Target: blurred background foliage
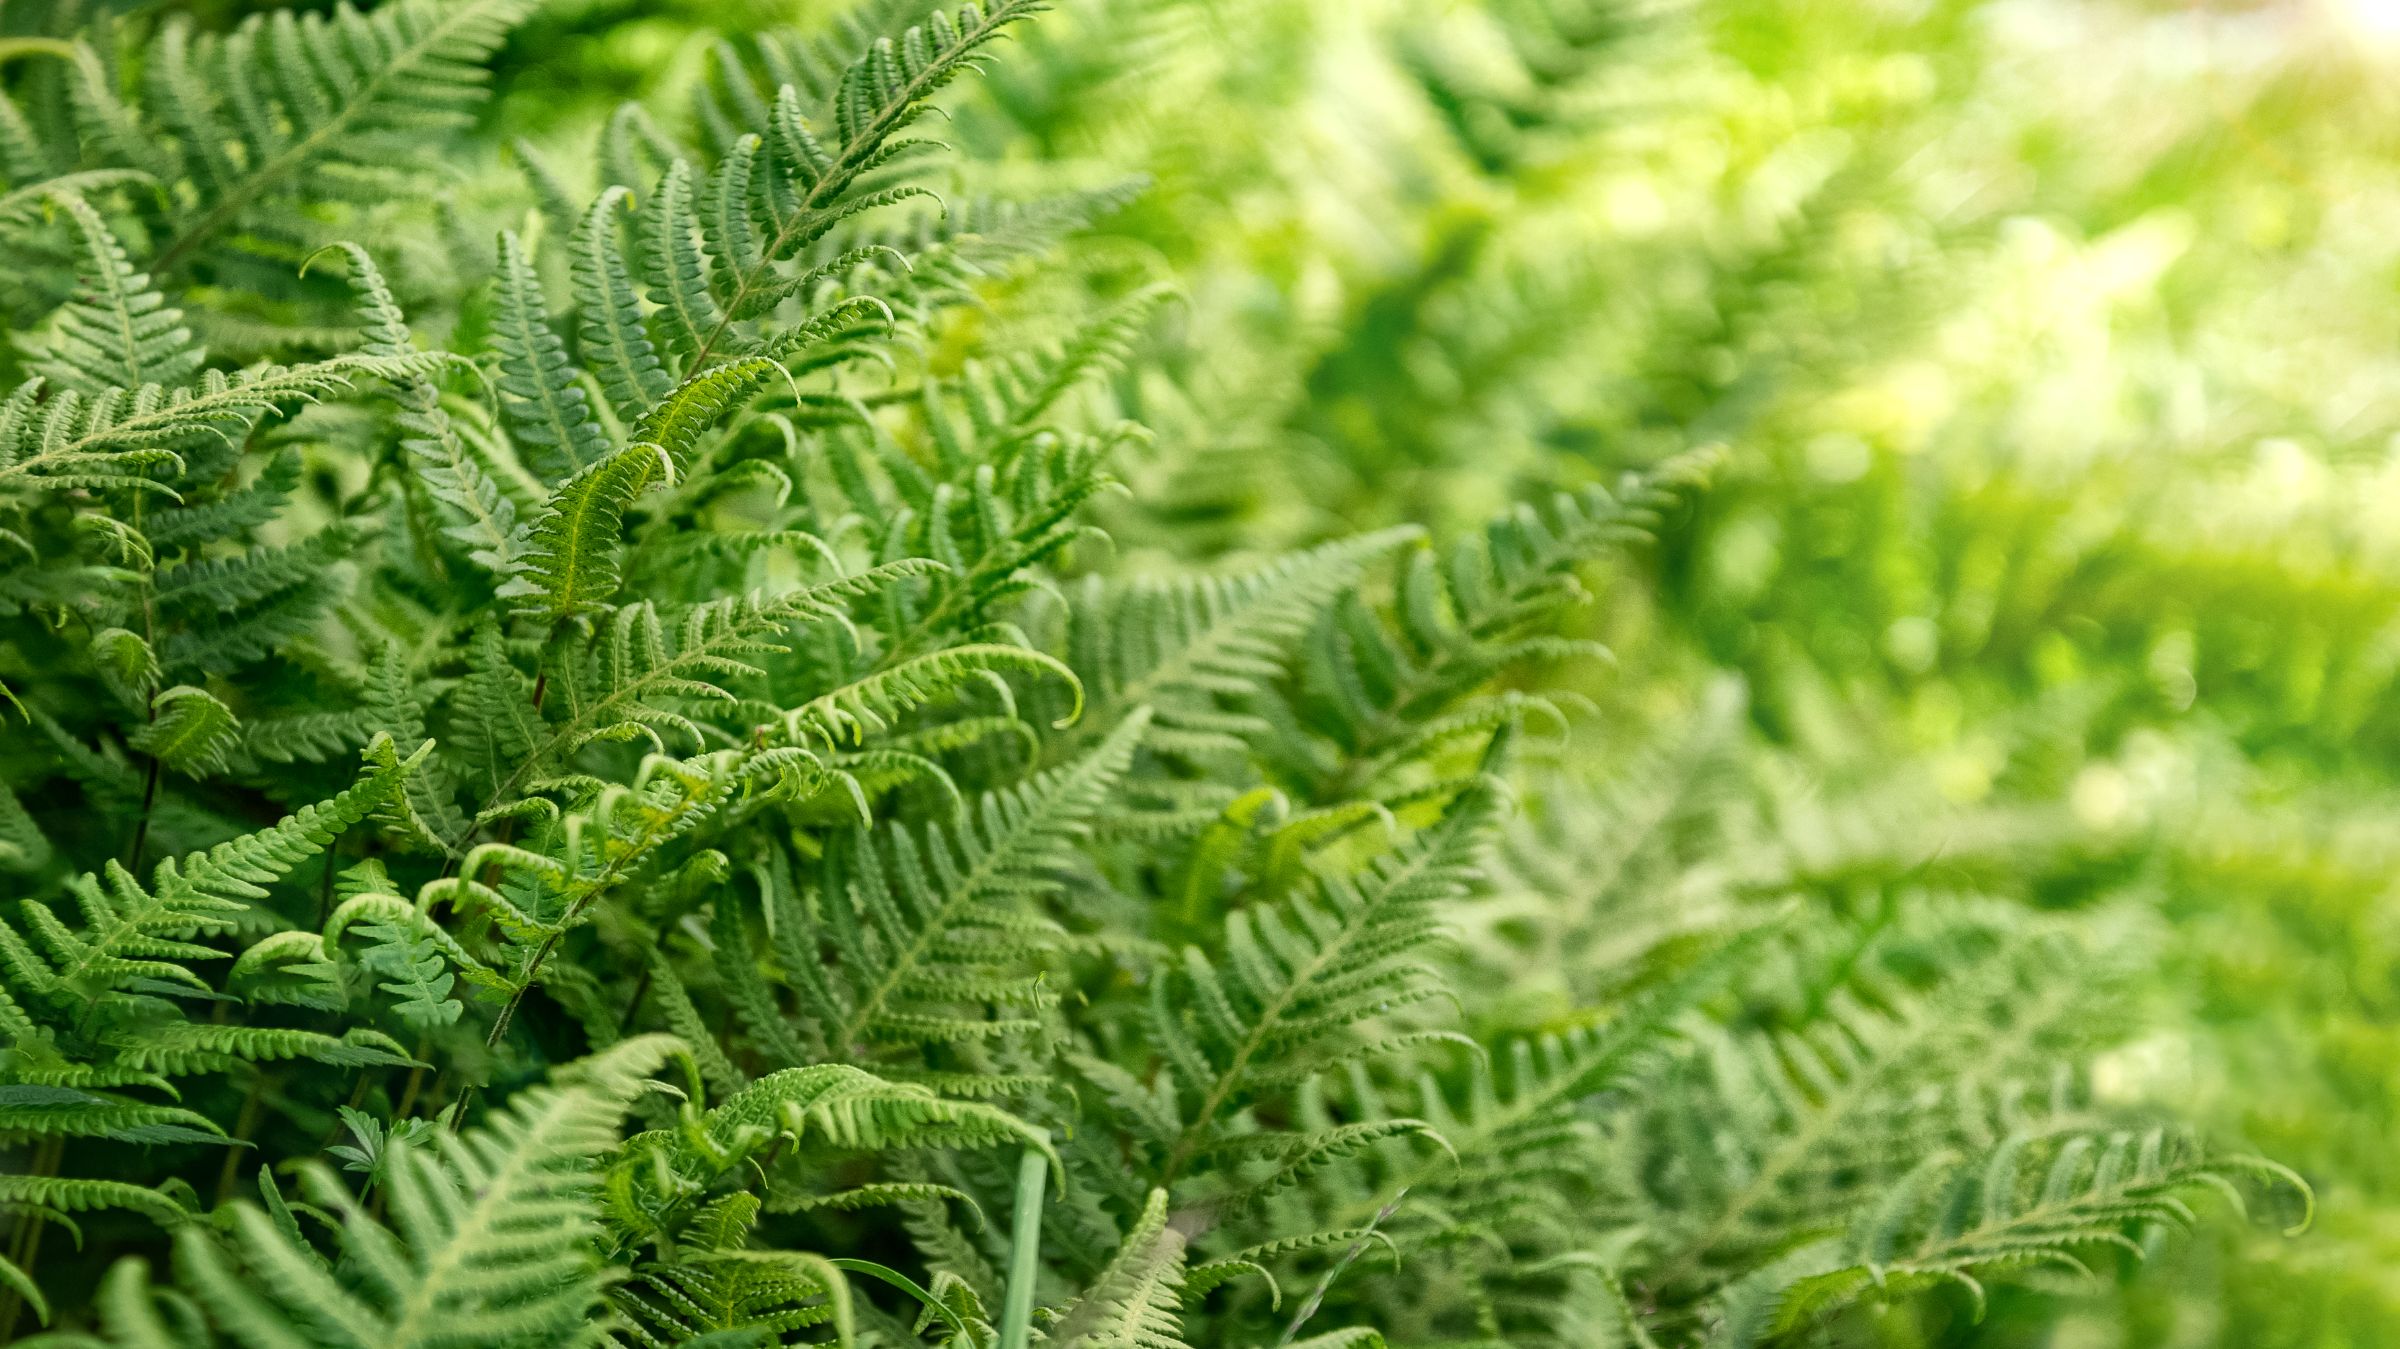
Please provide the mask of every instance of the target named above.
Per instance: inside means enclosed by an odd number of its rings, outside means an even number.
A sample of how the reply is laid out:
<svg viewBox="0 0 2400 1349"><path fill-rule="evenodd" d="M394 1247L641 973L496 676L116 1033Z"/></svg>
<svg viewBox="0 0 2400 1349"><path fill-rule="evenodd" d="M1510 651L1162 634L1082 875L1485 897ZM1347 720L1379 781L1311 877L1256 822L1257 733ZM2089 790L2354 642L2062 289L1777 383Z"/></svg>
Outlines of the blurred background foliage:
<svg viewBox="0 0 2400 1349"><path fill-rule="evenodd" d="M2147 1030L2099 1063L2097 1093L2165 1103L2307 1175L2323 1204L2312 1234L2214 1224L2120 1285L2000 1294L1980 1325L1938 1299L1850 1327L1861 1344L2352 1346L2400 1340L2400 510L2400 5L2367 0L1067 0L950 103L944 138L967 152L953 208L990 188L1122 190L1127 200L987 315L1023 325L1165 280L1179 295L1112 396L1157 435L1106 522L1123 552L1193 560L1272 551L1402 520L1454 535L1508 505L1704 447L1722 447L1715 483L1580 621L1616 653L1550 771L1609 780L1665 764L1714 821L1684 845L1722 875L1770 875L1865 916L1926 890L1973 889L2042 907L2154 914L2116 928ZM719 35L789 23L896 30L924 6L893 0L553 0L514 40L490 122L529 134L521 150L494 144L440 205L474 238L527 156L565 172L624 99L674 99L709 84ZM1538 817L1529 826L1595 849L1612 822ZM1576 989L1519 988L1519 1025Z"/></svg>
<svg viewBox="0 0 2400 1349"><path fill-rule="evenodd" d="M1455 533L1506 506L1705 446L1724 447L1717 483L1585 621L1618 655L1556 771L1608 777L1645 746L1740 797L1754 825L1708 832L1709 864L1740 874L1746 845L1777 852L1769 871L1867 914L1923 889L1971 888L2057 909L2127 904L2162 920L2123 928L2148 1033L2101 1061L2095 1091L2167 1103L2301 1170L2321 1189L2323 1219L2305 1239L2220 1224L2114 1290L2013 1293L1979 1326L1937 1301L1853 1327L1872 1343L2327 1346L2400 1340L2400 782L2400 176L2400 12L2375 0L1066 0L952 108L946 132L994 186L1141 189L1031 285L1075 287L1062 309L1167 278L1182 297L1115 396L1159 437L1110 526L1122 549L1191 557L1276 549L1401 520ZM909 4L555 2L524 35L496 119L568 154L620 100L706 83L716 31L908 17ZM1730 741L1705 755L1677 738L1732 700ZM995 315L1040 314L1044 297L1017 295Z"/></svg>
<svg viewBox="0 0 2400 1349"><path fill-rule="evenodd" d="M957 120L1001 173L1147 172L1153 185L1086 246L1093 285L1155 268L1187 295L1156 367L1125 395L1177 450L1140 498L1159 520L1118 530L1128 546L1266 545L1406 519L1455 530L1514 500L1706 444L1727 447L1720 482L1667 531L1651 587L1617 587L1589 619L1621 659L1565 760L1610 765L1736 673L1747 696L1743 779L1814 887L1857 907L1891 903L1896 885L1993 889L2056 908L2132 899L2165 919L2137 930L2149 1035L2102 1063L2100 1090L2169 1100L2304 1172L2322 1189L2324 1221L2304 1240L2222 1227L2114 1295L1969 1326L1936 1306L1860 1335L2062 1345L2362 1345L2400 1339L2399 909L2394 902L2400 760L2400 178L2400 23L2378 5L1745 0L1227 0L1186 3L1068 3ZM1182 405L1243 410L1241 421L1174 415Z"/></svg>

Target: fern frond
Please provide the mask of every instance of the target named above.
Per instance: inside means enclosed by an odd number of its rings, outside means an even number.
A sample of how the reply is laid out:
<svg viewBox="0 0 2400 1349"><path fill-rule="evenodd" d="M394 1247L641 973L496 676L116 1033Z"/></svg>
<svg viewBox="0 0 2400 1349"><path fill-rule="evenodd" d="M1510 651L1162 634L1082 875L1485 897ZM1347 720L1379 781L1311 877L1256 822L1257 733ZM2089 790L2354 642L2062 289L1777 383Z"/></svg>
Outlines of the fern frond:
<svg viewBox="0 0 2400 1349"><path fill-rule="evenodd" d="M0 1086L0 1135L14 1142L52 1136L99 1138L129 1143L212 1142L224 1140L223 1130L206 1117L181 1107L156 1105L74 1088L14 1083Z"/></svg>
<svg viewBox="0 0 2400 1349"><path fill-rule="evenodd" d="M413 461L418 480L450 520L443 532L468 550L469 557L496 575L509 574L517 548L515 507L469 447L447 413L429 370L403 374L392 381L404 451ZM361 350L368 357L395 362L415 351L404 316L383 276L363 247L343 243L329 246L345 255L363 338Z"/></svg>
<svg viewBox="0 0 2400 1349"><path fill-rule="evenodd" d="M180 25L168 25L149 53L153 97L175 138L161 152L191 187L194 200L156 260L159 271L172 270L226 233L293 199L332 194L347 180L387 187L395 170L427 164L429 143L469 121L486 88L483 62L531 8L525 0L396 0L363 15L345 2L327 13L253 15L227 34L190 36Z"/></svg>
<svg viewBox="0 0 2400 1349"><path fill-rule="evenodd" d="M672 640L657 610L646 602L621 607L588 646L568 645L557 678L561 716L549 723L496 788L491 806L507 805L537 773L555 769L564 758L596 743L639 739L663 750L662 727L705 743L699 724L676 705L736 702L724 683L762 673L754 661L786 651L771 638L801 623L846 623L843 606L893 583L939 570L920 559L904 559L852 575L775 594L728 598L690 608L679 617ZM528 716L501 687L504 677L496 665L488 683L495 716Z"/></svg>
<svg viewBox="0 0 2400 1349"><path fill-rule="evenodd" d="M300 367L267 367L231 375L211 371L193 386L170 389L148 384L137 389L111 389L89 397L68 388L44 397L42 380L29 381L0 403L0 489L57 491L74 489L142 491L174 497L175 493L150 473L184 466L174 447L204 438L227 440L246 430L255 418L351 389L353 376L414 379L446 362L428 355L370 354L334 359Z"/></svg>
<svg viewBox="0 0 2400 1349"><path fill-rule="evenodd" d="M792 1162L774 1166L786 1149L876 1153L915 1148L1027 1147L1059 1164L1044 1131L988 1104L945 1098L923 1085L893 1082L847 1064L821 1064L777 1071L749 1084L678 1129L641 1135L631 1140L607 1179L608 1211L622 1242L672 1242L688 1223L708 1219L697 1202L728 1174L762 1165L771 1169L764 1200L769 1209L786 1211L947 1197L946 1186L872 1186L820 1195L809 1190L811 1168Z"/></svg>
<svg viewBox="0 0 2400 1349"><path fill-rule="evenodd" d="M424 1144L391 1139L381 1169L390 1223L380 1219L327 1167L314 1163L301 1173L300 1194L337 1223L350 1278L342 1278L286 1223L247 1203L233 1206L223 1241L197 1225L185 1228L176 1242L178 1281L209 1324L251 1343L430 1349L442 1345L550 1346L587 1333L604 1286L593 1250L597 1162L618 1143L618 1121L648 1076L674 1051L664 1036L631 1040L560 1070L549 1083L521 1090L489 1123L460 1135L437 1134Z"/></svg>
<svg viewBox="0 0 2400 1349"><path fill-rule="evenodd" d="M863 174L889 161L898 149L892 139L923 114L928 98L975 64L979 53L1009 25L1045 8L1039 0L997 0L987 9L969 3L953 17L939 13L897 41L881 40L849 67L833 96L828 142L821 142L800 116L796 97L780 99L772 116L772 171L782 180L772 195L771 226L760 234L750 265L730 267L722 303L710 303L715 317L702 327L696 315L679 311L689 345L687 369L698 371L731 348L733 316L751 312L753 296L774 283L779 263L811 245L846 218L898 198L894 193L850 195ZM674 189L673 171L658 197Z"/></svg>
<svg viewBox="0 0 2400 1349"><path fill-rule="evenodd" d="M784 372L779 364L766 357L748 357L713 367L684 380L643 414L630 433L633 442L655 446L679 475L691 466L701 434L767 380Z"/></svg>
<svg viewBox="0 0 2400 1349"><path fill-rule="evenodd" d="M830 1324L836 1345L852 1345L852 1307L842 1271L825 1258L795 1251L744 1249L734 1231L756 1215L756 1197L737 1193L720 1200L696 1226L710 1229L701 1240L678 1250L674 1260L644 1268L626 1286L610 1289L610 1302L635 1326L633 1343L704 1343L715 1337L740 1342L784 1342L782 1337ZM612 1346L628 1342L611 1333L603 1342Z"/></svg>
<svg viewBox="0 0 2400 1349"><path fill-rule="evenodd" d="M1091 1288L1060 1315L1049 1336L1068 1349L1188 1349L1177 1312L1184 1288L1186 1238L1168 1222L1167 1191L1153 1188L1111 1262Z"/></svg>
<svg viewBox="0 0 2400 1349"><path fill-rule="evenodd" d="M85 922L80 930L70 928L39 900L23 900L24 919L48 955L46 964L10 971L12 978L32 978L32 991L55 998L89 1000L141 980L161 980L206 990L206 985L181 962L221 954L187 940L195 935L226 930L250 900L266 897L263 885L288 873L396 793L425 750L405 762L380 743L368 753L374 768L363 781L332 799L302 809L276 825L182 858L161 861L148 888L112 860L101 875L86 873L72 884Z"/></svg>
<svg viewBox="0 0 2400 1349"><path fill-rule="evenodd" d="M2289 1190L2306 1204L2312 1197L2305 1184L2286 1169L2249 1156L2211 1156L2189 1137L2155 1130L2141 1134L2013 1136L1976 1163L1941 1153L1929 1158L1866 1210L1836 1248L1817 1257L1828 1269L1786 1282L1773 1292L1770 1334L1795 1334L1858 1302L1895 1299L1946 1285L1966 1293L1973 1318L1980 1321L1986 1300L1983 1278L2046 1267L2089 1276L2088 1256L2113 1249L2139 1260L2147 1251L2141 1239L2156 1230L2182 1231L2197 1221L2187 1197L2211 1191L2241 1206L2241 1180ZM1746 1345L1765 1339L1742 1317L1727 1343ZM1737 1306L1765 1290L1744 1288L1732 1295Z"/></svg>
<svg viewBox="0 0 2400 1349"><path fill-rule="evenodd" d="M1402 528L1337 541L1236 576L1137 581L1111 588L1096 577L1086 582L1073 607L1068 653L1100 709L1147 704L1158 710L1150 742L1161 749L1240 748L1240 731L1260 729L1264 724L1222 708L1219 699L1251 696L1279 676L1291 649L1334 597L1354 581L1362 563L1416 537L1416 530Z"/></svg>
<svg viewBox="0 0 2400 1349"><path fill-rule="evenodd" d="M1701 1035L1691 1083L1661 1083L1649 1121L1633 1121L1618 1138L1643 1152L1654 1141L1695 1164L1675 1182L1677 1230L1666 1242L1658 1277L1669 1282L1744 1259L1767 1234L1846 1213L1872 1185L1891 1181L1922 1153L1893 1146L1903 1138L1917 1149L1974 1144L2008 1128L2020 1112L2038 1120L2051 1111L2040 1088L2020 1093L2018 1083L2041 1080L2058 1054L2087 1032L2094 1001L2105 993L2103 970L2058 933L2039 929L2008 935L1973 958L1953 957L1957 968L1928 995L1888 989L1869 997L1842 985L1814 995L1823 1003L1817 1020L1788 1032L1748 1038L1717 1031ZM1694 1110L1726 1118L1721 1143L1705 1160L1653 1128L1684 1136ZM1944 1090L1926 1096L1918 1085L1939 1064L1951 1064ZM1853 979L1870 980L1874 966L1860 963Z"/></svg>
<svg viewBox="0 0 2400 1349"><path fill-rule="evenodd" d="M1221 966L1197 949L1185 950L1179 977L1154 983L1148 1027L1179 1087L1195 1100L1167 1155L1163 1173L1168 1182L1180 1177L1203 1149L1220 1143L1219 1124L1247 1094L1276 1083L1297 1081L1377 1046L1356 1036L1360 1023L1398 1007L1447 994L1441 978L1422 958L1442 940L1442 906L1467 893L1502 804L1498 785L1487 783L1465 792L1438 824L1356 880L1324 877L1315 897L1236 913L1228 920Z"/></svg>
<svg viewBox="0 0 2400 1349"><path fill-rule="evenodd" d="M1121 366L1142 329L1172 291L1164 286L1143 287L1086 323L1070 338L1049 349L1015 353L1004 363L971 365L958 381L928 381L923 392L927 427L939 450L954 461L970 457L970 447L1001 447L1031 432L1056 403L1082 381ZM961 412L966 425L957 424Z"/></svg>
<svg viewBox="0 0 2400 1349"><path fill-rule="evenodd" d="M613 448L603 427L587 405L587 396L561 338L550 325L541 285L529 252L513 232L501 232L496 283L499 301L492 341L503 371L498 383L502 417L515 444L528 449L528 465L545 483L570 478L609 456Z"/></svg>
<svg viewBox="0 0 2400 1349"><path fill-rule="evenodd" d="M18 1208L61 1213L79 1213L113 1209L138 1212L171 1229L189 1223L196 1215L163 1191L124 1182L73 1177L25 1175L0 1175L0 1203Z"/></svg>
<svg viewBox="0 0 2400 1349"><path fill-rule="evenodd" d="M1476 1062L1466 1110L1453 1112L1430 1079L1420 1082L1421 1111L1450 1142L1450 1152L1414 1181L1450 1185L1461 1201L1474 1206L1513 1203L1499 1190L1533 1171L1545 1139L1577 1131L1576 1107L1598 1095L1620 1089L1657 1069L1676 1041L1678 1021L1758 959L1761 948L1780 928L1767 922L1724 941L1663 984L1627 1001L1605 1023L1510 1045L1510 1081L1504 1093L1483 1061Z"/></svg>
<svg viewBox="0 0 2400 1349"><path fill-rule="evenodd" d="M816 920L843 956L839 967L821 976L810 970L786 970L787 977L825 979L819 995L839 1009L827 1043L846 1048L882 1041L929 1043L977 1040L1032 1028L1026 1017L985 1019L969 1010L992 1005L1028 1011L1041 1004L1040 981L1015 968L1045 944L1046 919L1027 911L1026 901L1051 891L1071 852L1132 758L1148 718L1139 708L1082 760L978 799L950 826L863 836L852 846L847 885L831 889Z"/></svg>
<svg viewBox="0 0 2400 1349"><path fill-rule="evenodd" d="M560 486L535 518L511 576L496 592L506 598L533 601L517 610L554 623L610 607L619 587L622 516L635 496L656 480L673 481L673 467L663 452L653 444L639 443L588 466Z"/></svg>
<svg viewBox="0 0 2400 1349"><path fill-rule="evenodd" d="M1313 799L1340 799L1364 785L1390 780L1401 766L1535 712L1555 710L1523 694L1476 698L1492 677L1520 663L1606 656L1590 642L1563 639L1543 630L1563 608L1588 599L1577 570L1618 547L1647 538L1660 513L1705 481L1717 458L1703 451L1627 478L1614 490L1602 487L1556 497L1545 512L1517 506L1440 553L1414 551L1403 564L1387 615L1353 590L1319 621L1302 651L1291 712L1300 729L1330 741L1330 753L1286 731L1268 750L1295 765Z"/></svg>
<svg viewBox="0 0 2400 1349"><path fill-rule="evenodd" d="M18 873L39 871L52 856L52 845L25 809L19 798L4 784L0 784L0 869Z"/></svg>
<svg viewBox="0 0 2400 1349"><path fill-rule="evenodd" d="M155 548L192 548L239 535L278 518L301 481L300 455L288 449L273 456L249 484L222 493L205 502L153 514L143 521L143 532Z"/></svg>
<svg viewBox="0 0 2400 1349"><path fill-rule="evenodd" d="M138 270L98 212L80 197L61 190L55 198L80 235L84 260L77 293L54 320L58 326L37 369L59 387L90 395L153 384L168 387L181 386L198 374L205 360L179 310L168 305L148 275Z"/></svg>
<svg viewBox="0 0 2400 1349"><path fill-rule="evenodd" d="M129 1068L178 1078L223 1071L239 1064L300 1059L332 1067L412 1066L415 1061L389 1036L361 1027L338 1037L312 1031L268 1027L211 1025L187 1022L178 1024L146 1026L117 1045L117 1063Z"/></svg>
<svg viewBox="0 0 2400 1349"><path fill-rule="evenodd" d="M644 325L640 299L620 243L619 217L632 192L626 187L613 187L602 194L580 221L569 242L581 351L621 421L631 421L663 400L674 385Z"/></svg>
<svg viewBox="0 0 2400 1349"><path fill-rule="evenodd" d="M977 642L950 647L891 665L854 682L821 695L782 715L783 735L794 744L824 743L831 746L857 745L869 734L891 729L906 712L964 688L977 686L1006 688L1000 681L1005 673L1050 678L1065 686L1076 699L1064 721L1078 720L1083 714L1082 687L1072 670L1052 658L1026 648Z"/></svg>

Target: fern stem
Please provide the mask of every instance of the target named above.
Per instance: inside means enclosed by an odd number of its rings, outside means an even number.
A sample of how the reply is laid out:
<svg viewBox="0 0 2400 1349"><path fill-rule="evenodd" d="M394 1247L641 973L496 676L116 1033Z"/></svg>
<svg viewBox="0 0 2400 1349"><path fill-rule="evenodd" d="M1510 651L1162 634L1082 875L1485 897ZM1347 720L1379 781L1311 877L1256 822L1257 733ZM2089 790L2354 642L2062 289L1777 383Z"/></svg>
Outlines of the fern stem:
<svg viewBox="0 0 2400 1349"><path fill-rule="evenodd" d="M255 1071L246 1093L220 1169L216 1190L216 1201L220 1206L230 1199L239 1176L239 1164L245 1149L237 1145L248 1140L257 1127L263 1110L263 1091L266 1075L263 1071Z"/></svg>
<svg viewBox="0 0 2400 1349"><path fill-rule="evenodd" d="M332 910L332 898L341 839L337 836L328 846L324 855L323 868L319 890L319 904L314 924L321 929L325 924Z"/></svg>
<svg viewBox="0 0 2400 1349"><path fill-rule="evenodd" d="M526 965L523 980L513 988L487 1035L486 1049L496 1048L506 1033L527 992L533 987L540 966L557 944L562 933L554 933L545 938ZM453 1132L462 1128L468 1111L471 1107L476 1089L471 1083L462 1088L458 1097L449 1110L446 1124ZM570 913L566 921L569 926L589 901L588 896L586 903Z"/></svg>
<svg viewBox="0 0 2400 1349"><path fill-rule="evenodd" d="M1396 1213L1407 1193L1405 1185L1380 1209L1319 1280L1287 1326L1276 1344L1276 1349L1293 1344L1302 1329L1320 1309L1325 1298L1339 1277L1362 1256L1376 1230Z"/></svg>
<svg viewBox="0 0 2400 1349"><path fill-rule="evenodd" d="M127 869L138 876L154 806L162 767L157 756L145 754L148 761L142 803L128 852ZM154 596L150 577L146 573L142 580L143 642L155 646ZM144 695L146 721L154 725L157 719L156 690L153 685ZM137 497L135 505L135 524L138 529L142 518L141 499Z"/></svg>
<svg viewBox="0 0 2400 1349"><path fill-rule="evenodd" d="M1009 1275L999 1329L999 1349L1028 1349L1035 1279L1038 1272L1040 1227L1048 1174L1047 1162L1039 1151L1028 1147L1021 1156L1017 1179L1010 1249Z"/></svg>
<svg viewBox="0 0 2400 1349"><path fill-rule="evenodd" d="M462 1087L456 1100L451 1103L442 1119L442 1126L454 1134L463 1129L465 1118L472 1105L477 1088L471 1083Z"/></svg>
<svg viewBox="0 0 2400 1349"><path fill-rule="evenodd" d="M653 981L654 971L645 967L638 978L627 1003L618 1028L620 1035L630 1034Z"/></svg>
<svg viewBox="0 0 2400 1349"><path fill-rule="evenodd" d="M421 1090L426 1076L430 1037L421 1035L416 1048L410 1056L417 1061L404 1085L403 1091L393 1113L395 1120L408 1118ZM358 1096L364 1096L364 1074ZM359 1103L355 1097L352 1103L354 1107Z"/></svg>
<svg viewBox="0 0 2400 1349"><path fill-rule="evenodd" d="M533 985L540 966L558 943L558 934L554 933L544 939L527 964L524 978L510 993L487 1036L486 1048L495 1048L507 1031L522 1000Z"/></svg>
<svg viewBox="0 0 2400 1349"><path fill-rule="evenodd" d="M37 1261L46 1223L41 1213L29 1209L20 1216L9 1250L9 1261L30 1277ZM65 1140L63 1135L51 1135L42 1140L26 1173L37 1178L55 1175L61 1167ZM0 1344L13 1342L16 1324L22 1312L23 1300L20 1294L12 1287L0 1290Z"/></svg>
<svg viewBox="0 0 2400 1349"><path fill-rule="evenodd" d="M161 775L161 763L153 756L145 756L148 760L143 796L134 831L128 847L127 870L138 875L142 862Z"/></svg>

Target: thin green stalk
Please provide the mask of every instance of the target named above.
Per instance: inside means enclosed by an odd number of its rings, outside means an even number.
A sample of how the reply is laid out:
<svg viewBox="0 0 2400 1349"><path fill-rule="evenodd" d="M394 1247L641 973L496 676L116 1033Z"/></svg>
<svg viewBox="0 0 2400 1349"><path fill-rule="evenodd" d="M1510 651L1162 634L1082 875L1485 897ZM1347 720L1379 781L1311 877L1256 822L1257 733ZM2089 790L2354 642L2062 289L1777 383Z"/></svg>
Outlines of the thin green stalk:
<svg viewBox="0 0 2400 1349"><path fill-rule="evenodd" d="M12 1263L29 1276L34 1273L47 1221L43 1214L29 1210L20 1214L8 1254ZM50 1135L38 1145L27 1174L38 1177L57 1175L63 1158L64 1137ZM0 1344L11 1342L24 1305L22 1296L13 1288L0 1291Z"/></svg>
<svg viewBox="0 0 2400 1349"><path fill-rule="evenodd" d="M1367 1226L1320 1279L1287 1326L1276 1345L1276 1349L1293 1344L1304 1326L1316 1314L1334 1283L1362 1255L1379 1226L1395 1214L1407 1192L1405 1186L1374 1215Z"/></svg>
<svg viewBox="0 0 2400 1349"><path fill-rule="evenodd" d="M262 1070L254 1070L221 1166L216 1186L216 1202L221 1205L231 1198L240 1174L240 1163L247 1148L241 1145L249 1141L259 1125L264 1107L263 1094L266 1083L266 1073Z"/></svg>
<svg viewBox="0 0 2400 1349"><path fill-rule="evenodd" d="M1048 1165L1040 1151L1028 1147L1021 1158L1016 1189L1009 1262L1009 1272L999 1330L999 1349L1026 1349L1029 1344L1035 1280L1039 1264L1040 1223L1048 1178Z"/></svg>

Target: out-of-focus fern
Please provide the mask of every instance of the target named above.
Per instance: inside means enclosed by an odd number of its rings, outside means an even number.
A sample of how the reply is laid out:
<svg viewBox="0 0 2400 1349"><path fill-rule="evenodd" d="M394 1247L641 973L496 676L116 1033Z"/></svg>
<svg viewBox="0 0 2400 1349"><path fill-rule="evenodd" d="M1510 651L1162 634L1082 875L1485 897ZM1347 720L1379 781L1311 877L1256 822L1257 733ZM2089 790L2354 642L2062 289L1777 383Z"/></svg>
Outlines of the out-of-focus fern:
<svg viewBox="0 0 2400 1349"><path fill-rule="evenodd" d="M93 170L122 168L145 176L170 206L151 229L157 270L174 271L237 235L268 249L291 240L307 217L337 202L374 199L423 178L442 140L471 122L487 81L485 62L530 7L521 0L471 0L461 5L418 0L361 11L345 4L327 14L260 14L223 33L199 32L181 18L160 24L130 63L79 40L53 49L63 74L39 88L35 107L12 104L20 125L43 128L43 140L24 147L10 176L18 182L88 179Z"/></svg>
<svg viewBox="0 0 2400 1349"><path fill-rule="evenodd" d="M2197 1221L2187 1197L2211 1191L2243 1203L2240 1181L2306 1194L2305 1186L2288 1170L2250 1158L2212 1158L2191 1139L2154 1130L2139 1134L2012 1136L1974 1163L1940 1153L1926 1159L1858 1219L1844 1238L1786 1258L1732 1291L1718 1343L1752 1345L1806 1329L1857 1302L1903 1297L1937 1287L1963 1292L1976 1320L1982 1318L1987 1296L1978 1275L2047 1265L2089 1276L2088 1256L2114 1250L2140 1260L2147 1251L2140 1239Z"/></svg>

